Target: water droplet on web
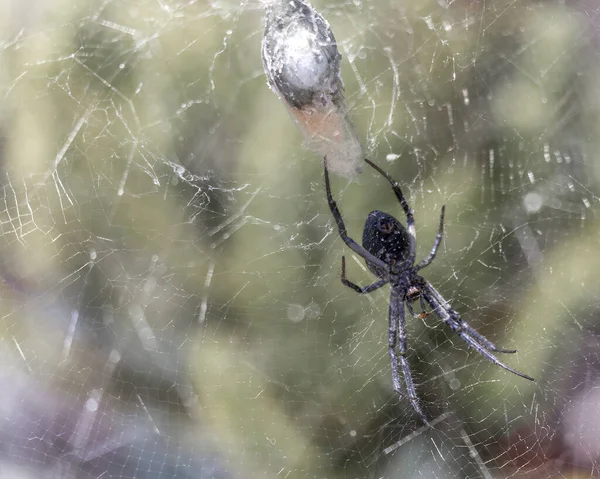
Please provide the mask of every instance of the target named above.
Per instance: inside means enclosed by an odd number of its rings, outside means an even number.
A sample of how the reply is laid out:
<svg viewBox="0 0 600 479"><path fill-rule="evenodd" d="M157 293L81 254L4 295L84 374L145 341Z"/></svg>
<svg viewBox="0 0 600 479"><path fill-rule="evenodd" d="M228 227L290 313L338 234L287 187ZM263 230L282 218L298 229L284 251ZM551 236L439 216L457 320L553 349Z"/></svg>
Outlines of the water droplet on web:
<svg viewBox="0 0 600 479"><path fill-rule="evenodd" d="M454 391L459 390L461 386L461 382L458 378L454 377L448 383L450 388Z"/></svg>
<svg viewBox="0 0 600 479"><path fill-rule="evenodd" d="M469 105L470 103L468 89L464 88L463 90L462 88L463 101L465 105Z"/></svg>
<svg viewBox="0 0 600 479"><path fill-rule="evenodd" d="M525 209L528 213L537 213L541 208L543 204L543 198L539 193L535 192L531 192L526 194L523 200L523 204Z"/></svg>
<svg viewBox="0 0 600 479"><path fill-rule="evenodd" d="M85 407L88 411L93 412L97 411L98 407L98 401L95 397L91 397L85 402Z"/></svg>
<svg viewBox="0 0 600 479"><path fill-rule="evenodd" d="M435 30L435 29L431 16L428 15L423 19L430 30Z"/></svg>
<svg viewBox="0 0 600 479"><path fill-rule="evenodd" d="M549 163L551 160L550 153L550 149L549 144L545 143L543 147L544 153L544 157L545 161Z"/></svg>
<svg viewBox="0 0 600 479"><path fill-rule="evenodd" d="M386 155L386 160L389 162L391 162L396 160L401 157L400 156L399 154L391 153Z"/></svg>
<svg viewBox="0 0 600 479"><path fill-rule="evenodd" d="M109 357L109 361L114 364L118 363L121 359L121 355L117 350L113 349L110 354Z"/></svg>
<svg viewBox="0 0 600 479"><path fill-rule="evenodd" d="M89 251L90 260L95 261L97 257L97 252L93 249Z"/></svg>
<svg viewBox="0 0 600 479"><path fill-rule="evenodd" d="M287 311L288 319L293 322L299 322L303 320L305 316L305 308L298 304L289 304Z"/></svg>

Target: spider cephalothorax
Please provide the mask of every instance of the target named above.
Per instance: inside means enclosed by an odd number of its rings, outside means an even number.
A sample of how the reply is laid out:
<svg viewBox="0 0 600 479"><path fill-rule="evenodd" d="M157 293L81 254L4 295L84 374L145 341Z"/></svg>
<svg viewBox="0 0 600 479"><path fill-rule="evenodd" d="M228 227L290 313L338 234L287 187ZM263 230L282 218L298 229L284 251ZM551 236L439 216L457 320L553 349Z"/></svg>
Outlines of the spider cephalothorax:
<svg viewBox="0 0 600 479"><path fill-rule="evenodd" d="M389 283L391 287L389 313L388 347L392 368L393 387L397 394L404 396L401 386L399 371L401 366L406 388L406 394L414 409L423 421L427 423L426 417L422 410L419 402L407 359L407 339L405 321L405 306L413 316L417 316L412 309L411 303L418 299L423 312L418 317L427 317L426 308L427 304L443 322L471 347L491 362L512 373L529 380L534 381L532 377L515 370L501 362L493 353L515 353L517 350L508 350L499 348L466 323L434 287L417 273L429 265L436 256L443 234L445 206L442 207L438 232L432 250L428 256L415 265L416 251L416 236L413 214L397 182L369 160L364 161L386 178L403 209L407 220L406 229L394 216L375 210L368 215L363 232L363 246L359 245L348 236L340 211L332 196L326 158L324 168L327 199L341 238L352 250L364 259L369 269L378 277L377 281L365 287L361 287L346 279L345 258L342 257L341 282L358 293L369 293Z"/></svg>

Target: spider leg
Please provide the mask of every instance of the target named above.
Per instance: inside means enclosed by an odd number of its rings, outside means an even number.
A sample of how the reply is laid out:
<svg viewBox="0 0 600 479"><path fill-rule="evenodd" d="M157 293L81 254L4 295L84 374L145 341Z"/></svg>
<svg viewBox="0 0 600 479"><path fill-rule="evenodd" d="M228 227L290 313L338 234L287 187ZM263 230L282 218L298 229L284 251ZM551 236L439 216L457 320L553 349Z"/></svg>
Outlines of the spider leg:
<svg viewBox="0 0 600 479"><path fill-rule="evenodd" d="M327 199L329 206L338 228L339 235L349 248L350 247L357 254L370 263L384 271L389 271L389 266L385 262L374 256L348 236L344 222L338 207L332 195L331 190L326 157L324 160L324 173Z"/></svg>
<svg viewBox="0 0 600 479"><path fill-rule="evenodd" d="M419 319L420 319L420 315L417 315L413 309L411 303L408 301L405 302L407 308L409 312L414 318Z"/></svg>
<svg viewBox="0 0 600 479"><path fill-rule="evenodd" d="M459 331L458 333L460 337L470 345L474 349L493 363L502 368L518 376L531 381L535 382L534 378L526 374L520 372L506 365L495 356L482 346L475 340L470 336L463 331Z"/></svg>
<svg viewBox="0 0 600 479"><path fill-rule="evenodd" d="M423 295L420 295L419 298L421 308L423 317L428 317L429 315L429 314L426 309L425 301L424 300Z"/></svg>
<svg viewBox="0 0 600 479"><path fill-rule="evenodd" d="M415 318L418 319L423 319L428 316L430 314L426 312L424 303L422 297L420 297L420 300L422 311L420 314L415 313L415 312L410 301L405 301L406 307L411 315Z"/></svg>
<svg viewBox="0 0 600 479"><path fill-rule="evenodd" d="M369 293L385 285L388 281L385 279L381 279L365 287L361 287L350 281L346 279L345 266L345 258L346 257L342 256L341 281L345 285L349 287L358 293L364 294Z"/></svg>
<svg viewBox="0 0 600 479"><path fill-rule="evenodd" d="M507 349L499 348L493 343L480 333L478 332L459 316L457 312L451 309L449 312L450 317L458 324L460 328L482 345L489 351L507 354L513 354L518 351L515 349Z"/></svg>
<svg viewBox="0 0 600 479"><path fill-rule="evenodd" d="M438 232L432 249L428 257L425 258L418 263L416 267L417 271L429 265L434 259L436 255L442 239L443 235L444 225L445 209L445 205L443 205L441 211L439 226Z"/></svg>
<svg viewBox="0 0 600 479"><path fill-rule="evenodd" d="M465 321L461 318L459 314L449 306L449 304L434 287L427 283L427 289L435 299L447 313L451 320L456 323L458 327L464 331L489 351L506 354L513 354L518 351L515 349L504 349L498 347L484 336L478 332Z"/></svg>
<svg viewBox="0 0 600 479"><path fill-rule="evenodd" d="M452 310L447 310L437 299L434 295L428 293L434 288L428 289L429 291L422 291L426 302L431 306L439 317L470 346L491 362L504 369L518 376L531 381L535 381L535 379L506 365L497 358L483 345L478 342L477 338L466 332L460 322L453 318L450 312L455 313L457 317L459 315ZM480 337L483 338L479 333L476 334ZM469 327L470 331L474 331L473 329ZM493 344L486 340L489 344Z"/></svg>
<svg viewBox="0 0 600 479"><path fill-rule="evenodd" d="M404 309L404 293L397 287L392 287L390 297L389 320L388 342L390 359L391 359L393 385L395 392L401 396L407 397L413 408L425 425L429 424L425 415L420 407L408 361L406 357L407 347L407 340ZM400 384L399 369L399 362L402 368L407 395L402 392ZM395 351L398 345L398 353Z"/></svg>
<svg viewBox="0 0 600 479"><path fill-rule="evenodd" d="M385 178L386 178L391 185L393 190L403 209L407 220L407 229L410 236L410 243L409 256L407 260L410 264L414 263L416 255L416 231L413 213L406 200L398 183L380 168L369 160L365 158L365 162L381 174Z"/></svg>

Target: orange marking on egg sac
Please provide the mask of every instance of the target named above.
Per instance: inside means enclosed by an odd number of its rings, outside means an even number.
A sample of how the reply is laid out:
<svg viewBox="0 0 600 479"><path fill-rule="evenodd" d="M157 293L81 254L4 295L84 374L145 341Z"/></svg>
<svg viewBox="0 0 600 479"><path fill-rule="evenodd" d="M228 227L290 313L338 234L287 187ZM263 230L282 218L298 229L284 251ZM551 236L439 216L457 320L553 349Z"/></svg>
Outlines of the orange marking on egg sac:
<svg viewBox="0 0 600 479"><path fill-rule="evenodd" d="M345 106L330 104L326 106L311 106L300 109L287 105L288 110L311 149L315 150L321 157L327 157L328 165L332 171L348 178L354 178L361 170L364 153L362 146L356 135L354 128L347 116Z"/></svg>
<svg viewBox="0 0 600 479"><path fill-rule="evenodd" d="M295 120L306 138L310 141L324 141L339 144L344 141L344 118L338 113L334 107L327 110L323 110L310 107L302 109L297 109L290 106L289 110Z"/></svg>

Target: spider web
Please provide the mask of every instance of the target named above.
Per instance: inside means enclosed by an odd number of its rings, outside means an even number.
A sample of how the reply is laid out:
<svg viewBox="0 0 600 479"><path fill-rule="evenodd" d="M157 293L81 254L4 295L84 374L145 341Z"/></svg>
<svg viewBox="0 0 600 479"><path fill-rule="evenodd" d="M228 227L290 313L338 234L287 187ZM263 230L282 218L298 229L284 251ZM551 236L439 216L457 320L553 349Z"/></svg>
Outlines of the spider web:
<svg viewBox="0 0 600 479"><path fill-rule="evenodd" d="M446 203L446 235L436 259L423 274L470 324L499 345L520 350L500 359L537 379L535 385L501 370L470 350L434 316L408 320L409 359L420 395L435 428L424 429L407 401L394 395L387 349L388 288L361 297L339 283L341 256L346 254L349 278L364 286L374 279L340 240L325 200L321 157L308 148L279 99L266 86L260 56L264 9L260 3L180 1L10 1L0 4L0 149L2 188L0 212L1 317L0 478L459 477L550 477L597 476L600 457L600 330L598 321L599 255L598 66L597 6L583 2L422 2L368 1L315 3L336 34L350 116L370 158L400 182L416 215L419 260L429 252L437 230L440 207ZM333 189L351 236L359 241L367 212L379 208L405 221L387 182L367 169L355 181L333 176Z"/></svg>

